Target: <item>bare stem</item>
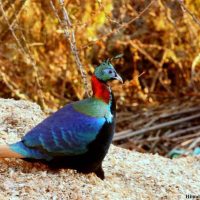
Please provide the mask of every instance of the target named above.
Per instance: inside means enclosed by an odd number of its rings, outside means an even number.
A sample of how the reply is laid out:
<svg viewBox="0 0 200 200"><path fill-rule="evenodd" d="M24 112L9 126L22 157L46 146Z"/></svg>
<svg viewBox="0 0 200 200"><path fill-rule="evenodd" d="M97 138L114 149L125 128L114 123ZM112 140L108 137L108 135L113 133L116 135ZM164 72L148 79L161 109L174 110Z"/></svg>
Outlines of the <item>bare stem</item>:
<svg viewBox="0 0 200 200"><path fill-rule="evenodd" d="M70 45L71 50L76 62L77 66L78 67L80 72L83 79L85 90L87 94L88 98L90 96L89 94L89 90L87 78L86 73L80 60L76 44L76 42L74 30L71 22L67 11L64 5L64 0L59 0L60 5L62 12L62 18L60 18L59 14L58 16L58 12L53 3L52 0L50 0L50 3L55 15L57 18L64 32L64 34Z"/></svg>
<svg viewBox="0 0 200 200"><path fill-rule="evenodd" d="M187 121L191 121L189 120L200 118L200 114L198 113L196 114L195 114L191 116L185 117L170 121L161 123L150 127L146 127L142 129L134 131L130 130L124 131L115 135L114 134L114 138L113 141L117 141L132 137L137 135L144 134L144 133L156 130L167 127L174 125L176 125Z"/></svg>
<svg viewBox="0 0 200 200"><path fill-rule="evenodd" d="M194 22L200 26L200 20L187 8L184 4L182 0L177 0L177 1L181 6L192 18Z"/></svg>
<svg viewBox="0 0 200 200"><path fill-rule="evenodd" d="M85 48L89 46L98 41L104 40L105 39L116 33L120 32L122 29L126 29L131 24L138 19L144 14L146 13L156 0L152 0L138 15L127 22L125 23L121 23L121 24L115 21L114 23L115 23L119 25L119 27L114 29L110 32L106 34L103 35L97 39L92 41L88 44L82 47L83 48ZM111 21L110 18L109 20Z"/></svg>

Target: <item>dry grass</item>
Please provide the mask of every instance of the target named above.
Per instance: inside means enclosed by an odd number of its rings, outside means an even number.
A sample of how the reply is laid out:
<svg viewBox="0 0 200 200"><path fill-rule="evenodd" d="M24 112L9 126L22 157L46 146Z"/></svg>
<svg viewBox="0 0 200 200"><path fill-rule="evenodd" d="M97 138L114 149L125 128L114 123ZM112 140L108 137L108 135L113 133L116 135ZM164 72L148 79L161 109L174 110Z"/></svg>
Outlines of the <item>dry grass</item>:
<svg viewBox="0 0 200 200"><path fill-rule="evenodd" d="M174 149L185 149L187 153L191 153L195 148L200 145L199 136L200 138L200 124L199 126L200 112L199 114L200 109L199 105L200 101L194 97L192 98L186 98L176 99L164 102L160 105L148 106L144 105L130 107L130 110L125 112L119 112L117 119L117 132L114 138L115 144L116 144L124 148L132 149L136 149L137 151L144 152L158 153L164 156L169 156L169 152Z"/></svg>

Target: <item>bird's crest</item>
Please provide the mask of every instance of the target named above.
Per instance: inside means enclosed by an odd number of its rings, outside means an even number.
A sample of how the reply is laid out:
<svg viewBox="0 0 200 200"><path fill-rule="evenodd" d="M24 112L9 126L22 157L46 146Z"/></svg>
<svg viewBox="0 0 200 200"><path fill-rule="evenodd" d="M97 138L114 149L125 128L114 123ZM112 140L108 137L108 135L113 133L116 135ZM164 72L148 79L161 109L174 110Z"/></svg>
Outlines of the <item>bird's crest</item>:
<svg viewBox="0 0 200 200"><path fill-rule="evenodd" d="M119 54L111 58L108 58L100 63L99 65L94 68L96 68L102 65L103 64L109 64L107 65L111 64L112 61L116 59L119 59L123 57L123 54Z"/></svg>
<svg viewBox="0 0 200 200"><path fill-rule="evenodd" d="M113 60L122 58L123 56L123 54L119 54L111 58L109 58L102 62L108 63L106 64L110 64Z"/></svg>

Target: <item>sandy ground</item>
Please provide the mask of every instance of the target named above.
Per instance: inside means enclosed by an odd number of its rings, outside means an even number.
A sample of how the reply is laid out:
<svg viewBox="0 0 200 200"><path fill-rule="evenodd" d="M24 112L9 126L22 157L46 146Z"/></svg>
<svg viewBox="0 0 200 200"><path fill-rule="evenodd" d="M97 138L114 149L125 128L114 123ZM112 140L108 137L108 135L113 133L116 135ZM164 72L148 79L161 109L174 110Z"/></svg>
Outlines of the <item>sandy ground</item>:
<svg viewBox="0 0 200 200"><path fill-rule="evenodd" d="M143 154L136 152L127 150L112 146L103 164L106 177L103 182L93 174L86 175L77 173L73 170L68 170L52 171L45 166L37 163L33 164L24 161L13 159L0 159L0 200L35 199L43 200L50 199L55 200L59 199L102 200L106 199L117 200L124 200L163 199L179 200L186 199L186 195L200 195L200 157L188 157L171 160L157 155ZM9 143L17 141L20 137L32 127L45 118L45 116L38 105L25 101L19 101L0 99L0 143Z"/></svg>

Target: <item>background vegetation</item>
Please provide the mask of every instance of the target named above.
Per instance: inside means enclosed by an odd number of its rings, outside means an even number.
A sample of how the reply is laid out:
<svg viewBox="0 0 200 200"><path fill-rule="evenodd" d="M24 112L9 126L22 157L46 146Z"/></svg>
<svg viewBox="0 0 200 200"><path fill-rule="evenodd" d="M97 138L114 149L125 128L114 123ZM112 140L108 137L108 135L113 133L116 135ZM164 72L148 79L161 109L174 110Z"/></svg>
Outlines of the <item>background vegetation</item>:
<svg viewBox="0 0 200 200"><path fill-rule="evenodd" d="M94 1L78 0L65 0L64 5L68 12L72 25L71 30L75 30L76 43L80 59L87 73L88 80L93 70L102 60L123 53L123 58L113 63L125 81L123 87L117 83L111 84L117 99L118 118L117 131L121 137L115 140L117 144L127 148L142 151L158 152L163 155L167 155L170 150L181 148L192 151L199 145L200 130L199 123L199 94L200 87L199 83L200 51L200 14L199 10L200 0L156 0L152 1L146 0L98 0ZM1 42L0 49L0 97L30 100L39 103L46 112L52 112L69 102L81 99L85 96L84 84L71 51L69 42L63 33L63 29L51 6L50 1L39 0L35 1L29 0L20 1L14 0L2 0L0 4L0 38ZM62 8L58 0L52 1L58 11L58 15L62 15ZM142 130L139 134L136 130Z"/></svg>

